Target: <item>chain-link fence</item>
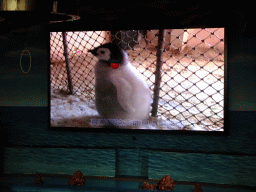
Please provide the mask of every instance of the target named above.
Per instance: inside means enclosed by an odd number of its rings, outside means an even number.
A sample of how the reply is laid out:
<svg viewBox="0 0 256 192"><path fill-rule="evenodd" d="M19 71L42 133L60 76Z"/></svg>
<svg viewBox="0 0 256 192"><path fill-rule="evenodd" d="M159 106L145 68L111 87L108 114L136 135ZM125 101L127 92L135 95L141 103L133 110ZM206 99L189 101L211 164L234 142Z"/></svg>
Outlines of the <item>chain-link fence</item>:
<svg viewBox="0 0 256 192"><path fill-rule="evenodd" d="M196 126L202 130L215 131L223 131L224 119L224 28L206 28L204 29L182 29L148 30L110 31L64 32L52 32L50 45L51 47L51 90L62 89L83 98L88 104L93 107L94 99L94 73L93 69L97 59L87 51L102 44L113 42L119 44L128 53L130 61L145 77L152 91L152 97L157 98L157 102L152 104L152 111L151 115L156 116L162 120L176 119L184 125L181 129L192 130Z"/></svg>

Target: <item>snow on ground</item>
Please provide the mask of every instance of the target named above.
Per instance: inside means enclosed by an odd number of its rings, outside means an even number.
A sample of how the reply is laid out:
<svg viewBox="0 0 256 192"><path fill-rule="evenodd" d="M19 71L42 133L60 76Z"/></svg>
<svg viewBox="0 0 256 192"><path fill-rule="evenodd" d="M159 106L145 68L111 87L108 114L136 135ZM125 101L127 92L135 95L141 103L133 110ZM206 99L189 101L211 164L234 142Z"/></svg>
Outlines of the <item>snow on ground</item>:
<svg viewBox="0 0 256 192"><path fill-rule="evenodd" d="M51 114L50 121L52 127L70 127L101 128L100 124L92 124L96 122L101 123L100 118L96 109L95 108L94 104L88 105L86 99L76 96L67 94L63 91L59 90L51 91L51 106L50 110ZM167 130L182 130L188 128L189 125L184 123L177 120L169 120L171 121L163 120L157 120L153 118L150 118L150 121L146 122L142 125L137 126L136 128L133 126L125 126L120 128L138 129ZM203 130L203 128L199 126L195 126L191 129L196 130Z"/></svg>

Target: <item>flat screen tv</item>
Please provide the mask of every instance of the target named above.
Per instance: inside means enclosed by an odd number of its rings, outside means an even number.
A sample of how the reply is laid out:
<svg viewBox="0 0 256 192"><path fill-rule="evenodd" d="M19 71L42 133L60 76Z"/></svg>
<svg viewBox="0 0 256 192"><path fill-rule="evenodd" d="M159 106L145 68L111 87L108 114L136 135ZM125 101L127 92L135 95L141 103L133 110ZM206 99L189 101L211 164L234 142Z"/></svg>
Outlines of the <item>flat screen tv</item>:
<svg viewBox="0 0 256 192"><path fill-rule="evenodd" d="M224 72L226 56L224 28L182 28L176 29L121 30L89 31L50 31L50 129L59 130L69 129L84 131L109 131L133 133L143 132L164 133L171 132L175 133L204 134L224 134L224 92L224 84L226 76Z"/></svg>

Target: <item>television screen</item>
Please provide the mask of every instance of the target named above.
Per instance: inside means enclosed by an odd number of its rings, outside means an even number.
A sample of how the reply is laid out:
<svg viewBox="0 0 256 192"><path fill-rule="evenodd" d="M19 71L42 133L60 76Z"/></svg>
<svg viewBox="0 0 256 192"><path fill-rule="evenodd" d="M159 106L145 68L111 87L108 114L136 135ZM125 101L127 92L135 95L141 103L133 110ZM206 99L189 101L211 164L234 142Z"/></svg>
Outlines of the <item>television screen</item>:
<svg viewBox="0 0 256 192"><path fill-rule="evenodd" d="M50 32L50 127L71 127L97 129L101 128L158 130L199 131L207 132L212 131L224 132L224 28L188 28L186 29L166 29L99 31L84 31Z"/></svg>

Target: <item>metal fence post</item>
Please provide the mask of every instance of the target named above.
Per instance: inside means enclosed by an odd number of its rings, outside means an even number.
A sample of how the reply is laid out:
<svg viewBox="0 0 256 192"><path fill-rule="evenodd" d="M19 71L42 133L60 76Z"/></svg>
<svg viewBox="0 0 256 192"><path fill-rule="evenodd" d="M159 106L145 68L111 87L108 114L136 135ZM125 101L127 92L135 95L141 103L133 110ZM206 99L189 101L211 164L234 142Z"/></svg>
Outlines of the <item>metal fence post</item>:
<svg viewBox="0 0 256 192"><path fill-rule="evenodd" d="M70 58L68 52L68 44L66 32L62 32L63 37L64 53L64 54L66 65L67 74L68 82L69 93L72 94L73 94L73 88L71 75L70 62Z"/></svg>
<svg viewBox="0 0 256 192"><path fill-rule="evenodd" d="M155 117L156 117L158 109L159 95L160 90L161 78L162 63L162 56L164 45L163 47L164 43L163 42L165 34L165 29L160 29L159 32L158 40L157 53L156 69L154 73L155 75L155 82L153 98L152 111L152 116Z"/></svg>

